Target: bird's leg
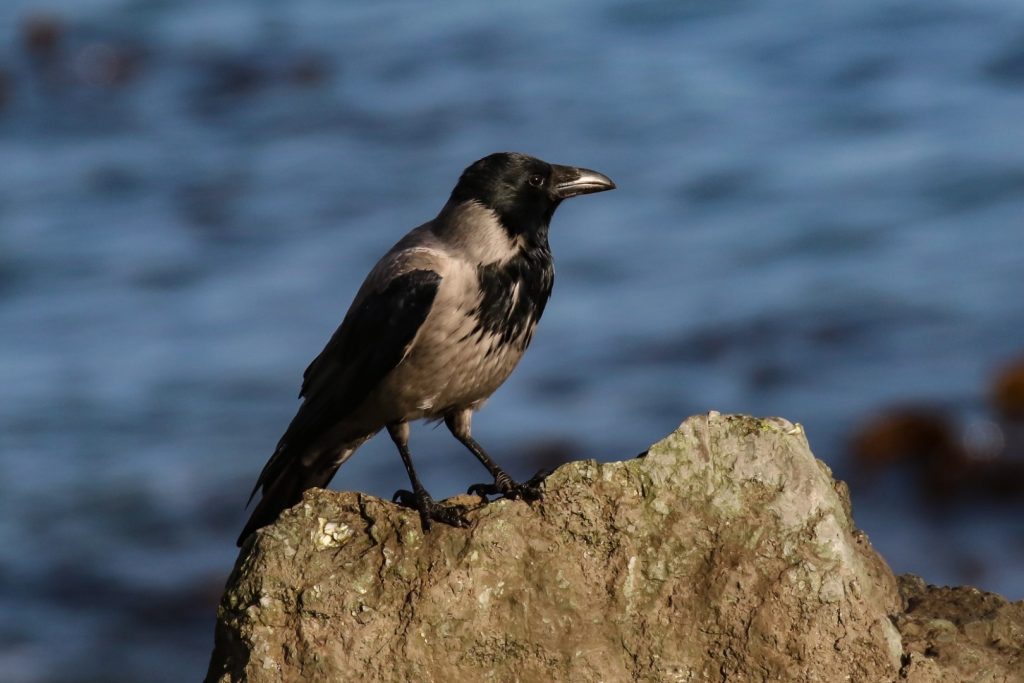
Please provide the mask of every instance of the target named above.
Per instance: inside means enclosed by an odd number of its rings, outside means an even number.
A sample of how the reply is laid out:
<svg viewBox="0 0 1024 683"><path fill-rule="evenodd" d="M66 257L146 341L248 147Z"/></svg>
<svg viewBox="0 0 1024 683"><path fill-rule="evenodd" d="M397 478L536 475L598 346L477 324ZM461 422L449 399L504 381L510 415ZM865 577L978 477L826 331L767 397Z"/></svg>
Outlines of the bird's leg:
<svg viewBox="0 0 1024 683"><path fill-rule="evenodd" d="M468 527L469 523L465 516L466 508L460 505L443 506L435 502L420 483L413 466L408 446L409 426L405 421L387 426L390 436L397 447L411 481L413 491L399 490L394 494L393 501L418 510L423 530L429 531L432 520L458 527Z"/></svg>
<svg viewBox="0 0 1024 683"><path fill-rule="evenodd" d="M551 472L543 469L529 480L521 484L516 482L490 458L480 445L471 435L471 410L465 409L445 415L445 424L456 439L475 455L480 462L485 466L494 478L494 482L490 484L475 484L469 488L468 493L478 495L486 500L488 495L502 495L508 498L521 498L528 501L537 500L542 496L541 483Z"/></svg>

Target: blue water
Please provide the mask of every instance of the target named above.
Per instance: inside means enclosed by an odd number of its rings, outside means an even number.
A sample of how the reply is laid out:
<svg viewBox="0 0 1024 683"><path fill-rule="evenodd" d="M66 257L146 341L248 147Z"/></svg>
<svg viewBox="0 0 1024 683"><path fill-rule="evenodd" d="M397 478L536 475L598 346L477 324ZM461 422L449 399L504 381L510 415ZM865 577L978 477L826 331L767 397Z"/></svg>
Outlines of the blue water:
<svg viewBox="0 0 1024 683"><path fill-rule="evenodd" d="M559 273L553 298L524 363L475 420L475 435L517 476L554 458L620 459L643 450L690 414L714 410L784 416L804 424L817 455L848 477L847 437L865 417L895 402L929 401L963 420L986 414L985 393L995 367L1024 351L1024 6L1017 0L879 0L799 6L778 0L523 2L503 8L474 4L108 0L7 1L0 8L0 666L5 681L196 680L203 673L211 645L215 603L233 561L249 488L295 408L300 374L336 326L367 269L402 233L436 214L465 164L492 151L511 149L603 171L619 183L618 191L568 202L556 216L551 239ZM855 518L897 572L914 571L937 583L973 583L1016 599L1024 597L1024 520L1019 503L960 504L941 514L921 505L912 480L893 475L854 485ZM458 492L485 474L443 430L414 429L414 453L428 488L438 497ZM340 470L334 485L388 495L406 481L392 446L379 437ZM44 8L61 26L54 51L31 58L23 46L24 25Z"/></svg>

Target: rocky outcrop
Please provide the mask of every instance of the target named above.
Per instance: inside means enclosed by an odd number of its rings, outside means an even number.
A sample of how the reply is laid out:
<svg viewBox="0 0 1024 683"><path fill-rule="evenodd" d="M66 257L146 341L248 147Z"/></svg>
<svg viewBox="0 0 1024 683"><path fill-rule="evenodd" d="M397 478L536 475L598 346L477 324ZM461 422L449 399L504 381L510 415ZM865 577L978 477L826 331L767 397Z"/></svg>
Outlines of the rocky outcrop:
<svg viewBox="0 0 1024 683"><path fill-rule="evenodd" d="M894 620L904 638L905 664L901 672L909 683L931 683L936 681L990 683L1021 683L1024 679L1024 601L1011 603L1000 596L968 587L944 587L928 586L921 578L907 575L900 578L900 590L906 601L906 610Z"/></svg>
<svg viewBox="0 0 1024 683"><path fill-rule="evenodd" d="M468 530L437 526L424 536L416 513L367 495L315 490L245 545L219 607L216 642L208 676L209 681L817 681L1021 681L1022 606L972 591L970 599L904 579L902 588L852 520L846 490L811 453L802 429L788 421L713 414L691 418L640 458L616 463L576 462L561 467L546 482L546 497L536 503L502 500L483 505L470 496L454 502L475 505ZM969 604L970 616L959 620L943 610L957 600Z"/></svg>

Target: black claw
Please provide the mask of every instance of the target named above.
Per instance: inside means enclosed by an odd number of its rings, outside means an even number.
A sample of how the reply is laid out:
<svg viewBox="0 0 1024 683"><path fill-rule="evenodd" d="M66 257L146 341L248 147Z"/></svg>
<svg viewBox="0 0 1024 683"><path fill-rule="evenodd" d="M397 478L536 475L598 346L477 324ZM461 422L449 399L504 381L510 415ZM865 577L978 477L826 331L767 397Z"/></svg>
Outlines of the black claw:
<svg viewBox="0 0 1024 683"><path fill-rule="evenodd" d="M467 493L471 495L476 495L481 498L485 505L489 501L488 495L499 495L499 492L494 484L487 484L479 483L470 486L467 490Z"/></svg>
<svg viewBox="0 0 1024 683"><path fill-rule="evenodd" d="M538 500L543 496L543 490L537 485L528 482L520 485L515 489L506 494L506 497L513 498L520 498L525 501L530 502Z"/></svg>
<svg viewBox="0 0 1024 683"><path fill-rule="evenodd" d="M397 490L392 497L392 502L396 503L404 507L415 509L417 509L416 498L414 493L408 490Z"/></svg>
<svg viewBox="0 0 1024 683"><path fill-rule="evenodd" d="M529 479L526 483L527 486L537 487L553 473L553 470L543 468L535 473L535 475Z"/></svg>
<svg viewBox="0 0 1024 683"><path fill-rule="evenodd" d="M423 509L419 510L419 514L421 522L421 527L424 533L428 533L431 529L431 523L430 518L428 512Z"/></svg>
<svg viewBox="0 0 1024 683"><path fill-rule="evenodd" d="M550 470L542 469L529 480L521 484L517 483L506 476L499 475L493 483L485 483L475 484L469 487L468 493L480 496L484 501L488 502L487 496L498 495L511 499L522 499L528 502L538 500L543 496L543 490L540 484L551 474Z"/></svg>
<svg viewBox="0 0 1024 683"><path fill-rule="evenodd" d="M468 511L466 507L461 505L442 506L434 503L434 507L429 512L430 518L434 520L454 527L463 528L470 526L470 522L465 516Z"/></svg>
<svg viewBox="0 0 1024 683"><path fill-rule="evenodd" d="M467 528L470 524L465 516L468 510L465 506L459 505L444 506L435 502L424 489L414 493L407 490L398 490L393 496L392 500L402 506L417 510L420 516L422 529L426 532L431 529L431 521L435 521L460 528Z"/></svg>

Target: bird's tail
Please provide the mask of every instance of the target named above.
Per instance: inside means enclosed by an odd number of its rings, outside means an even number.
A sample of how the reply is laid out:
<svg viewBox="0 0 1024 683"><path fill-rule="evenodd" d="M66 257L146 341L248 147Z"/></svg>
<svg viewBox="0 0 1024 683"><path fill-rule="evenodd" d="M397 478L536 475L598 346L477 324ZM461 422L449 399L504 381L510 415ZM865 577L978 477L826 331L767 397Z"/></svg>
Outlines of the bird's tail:
<svg viewBox="0 0 1024 683"><path fill-rule="evenodd" d="M236 542L239 548L247 537L258 529L268 525L275 521L282 511L296 504L301 498L303 491L311 486L306 484L304 472L288 469L281 473L270 487L265 490Z"/></svg>
<svg viewBox="0 0 1024 683"><path fill-rule="evenodd" d="M328 467L318 466L324 463L314 462L314 467L305 467L299 458L290 453L282 444L265 466L250 497L250 502L262 485L263 491L260 501L255 508L237 541L239 548L249 535L257 530L274 522L282 511L291 507L300 501L304 491L309 488L326 486L339 466L332 463Z"/></svg>

